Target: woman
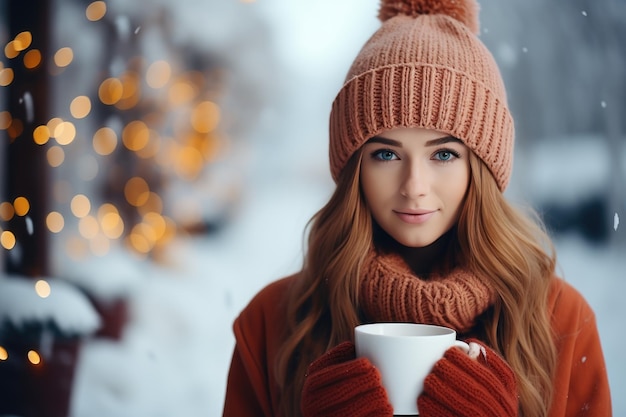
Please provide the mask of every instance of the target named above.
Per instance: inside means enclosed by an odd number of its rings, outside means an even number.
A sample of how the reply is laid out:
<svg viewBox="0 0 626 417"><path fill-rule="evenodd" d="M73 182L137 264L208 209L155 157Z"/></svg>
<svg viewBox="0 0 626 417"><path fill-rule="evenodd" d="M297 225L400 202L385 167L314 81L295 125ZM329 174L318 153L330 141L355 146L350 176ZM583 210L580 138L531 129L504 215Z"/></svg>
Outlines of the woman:
<svg viewBox="0 0 626 417"><path fill-rule="evenodd" d="M330 117L330 166L337 187L329 202L311 220L307 254L301 272L268 285L252 300L233 324L236 338L223 416L392 416L392 410L378 372L367 359L354 357L353 328L360 323L393 321L436 324L454 328L461 338L481 344L484 354L474 358L453 347L447 351L424 382L424 391L416 398L421 416L611 416L610 395L603 355L592 310L578 292L555 275L555 258L550 241L537 220L511 206L502 195L511 175L514 131L503 82L492 56L478 38L477 4L472 0L383 0L379 14L383 26L363 46L334 102Z"/></svg>

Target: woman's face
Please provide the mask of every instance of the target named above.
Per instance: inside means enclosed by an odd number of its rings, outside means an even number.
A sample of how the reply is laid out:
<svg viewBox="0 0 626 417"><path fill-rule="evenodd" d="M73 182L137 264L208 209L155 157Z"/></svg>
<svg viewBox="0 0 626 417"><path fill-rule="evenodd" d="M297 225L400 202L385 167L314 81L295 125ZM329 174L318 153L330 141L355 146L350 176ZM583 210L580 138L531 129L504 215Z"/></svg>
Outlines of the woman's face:
<svg viewBox="0 0 626 417"><path fill-rule="evenodd" d="M381 133L364 144L360 175L360 183L367 203L375 220L381 228L402 245L415 248L428 246L449 230L457 221L469 183L470 174L469 155L470 150L459 140L439 131L417 128L398 128Z"/></svg>

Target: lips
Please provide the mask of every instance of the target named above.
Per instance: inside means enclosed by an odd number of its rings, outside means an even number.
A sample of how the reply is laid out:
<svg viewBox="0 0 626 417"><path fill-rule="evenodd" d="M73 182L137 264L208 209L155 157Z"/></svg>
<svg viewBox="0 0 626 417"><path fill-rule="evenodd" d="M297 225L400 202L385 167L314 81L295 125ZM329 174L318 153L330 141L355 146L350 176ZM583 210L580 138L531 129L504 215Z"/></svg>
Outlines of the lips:
<svg viewBox="0 0 626 417"><path fill-rule="evenodd" d="M400 211L393 211L403 222L410 224L420 224L424 223L430 219L436 212L435 210L404 210Z"/></svg>

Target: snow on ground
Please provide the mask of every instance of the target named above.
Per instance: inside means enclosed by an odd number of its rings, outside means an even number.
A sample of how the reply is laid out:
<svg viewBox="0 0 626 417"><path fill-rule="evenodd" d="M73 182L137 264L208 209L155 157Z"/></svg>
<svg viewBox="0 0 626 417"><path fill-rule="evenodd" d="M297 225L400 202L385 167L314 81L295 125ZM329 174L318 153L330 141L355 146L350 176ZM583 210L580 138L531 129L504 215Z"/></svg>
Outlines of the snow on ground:
<svg viewBox="0 0 626 417"><path fill-rule="evenodd" d="M75 382L72 417L97 417L220 416L230 358L234 342L231 330L232 320L257 291L271 281L298 269L301 260L302 232L307 220L327 200L329 189L323 185L302 183L299 179L285 179L253 187L235 223L214 238L191 238L179 241L169 253L169 267L145 266L142 288L132 298L133 315L121 341L90 340L85 344ZM626 260L614 250L590 247L574 236L557 241L560 264L564 277L583 293L596 312L612 386L615 415L626 415L626 400L617 394L626 388L626 369L619 351L623 342L621 318L626 315L626 304L621 299L626 292L626 282L623 278Z"/></svg>

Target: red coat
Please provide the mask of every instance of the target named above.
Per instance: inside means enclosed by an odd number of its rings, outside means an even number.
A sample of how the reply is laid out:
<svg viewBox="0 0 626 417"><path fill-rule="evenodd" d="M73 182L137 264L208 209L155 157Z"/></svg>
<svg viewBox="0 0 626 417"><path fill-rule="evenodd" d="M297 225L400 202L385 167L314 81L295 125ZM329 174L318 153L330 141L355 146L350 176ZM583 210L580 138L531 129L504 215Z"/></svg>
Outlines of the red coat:
<svg viewBox="0 0 626 417"><path fill-rule="evenodd" d="M554 279L549 301L554 331L557 339L558 361L554 383L554 397L552 406L548 417L608 417L612 416L610 394L604 359L593 311L581 295L572 286L560 279ZM274 367L276 353L280 346L285 314L284 299L289 283L296 278L292 276L272 283L259 292L233 323L236 344L229 373L223 417L284 417L278 406L281 394L275 381Z"/></svg>

